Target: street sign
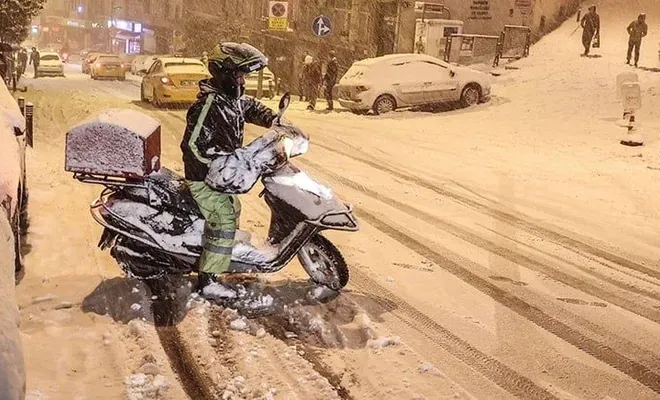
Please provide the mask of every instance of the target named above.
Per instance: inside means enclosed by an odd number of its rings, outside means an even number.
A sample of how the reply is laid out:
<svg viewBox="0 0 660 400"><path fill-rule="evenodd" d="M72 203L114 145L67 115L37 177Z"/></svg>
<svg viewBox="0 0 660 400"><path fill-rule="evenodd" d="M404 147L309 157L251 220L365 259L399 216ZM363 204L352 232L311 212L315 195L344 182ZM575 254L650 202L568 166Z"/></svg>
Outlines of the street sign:
<svg viewBox="0 0 660 400"><path fill-rule="evenodd" d="M640 86L638 82L626 82L621 85L622 101L624 110L636 110L642 108L641 90Z"/></svg>
<svg viewBox="0 0 660 400"><path fill-rule="evenodd" d="M284 1L269 1L269 7L268 30L277 31L287 31L288 25L288 2Z"/></svg>
<svg viewBox="0 0 660 400"><path fill-rule="evenodd" d="M621 90L624 83L631 82L638 82L639 80L638 75L634 72L624 72L617 75L616 80L616 99L619 100L623 99L622 90Z"/></svg>
<svg viewBox="0 0 660 400"><path fill-rule="evenodd" d="M322 15L318 15L314 20L312 24L312 30L315 35L321 37L328 36L331 32L331 21L329 17Z"/></svg>
<svg viewBox="0 0 660 400"><path fill-rule="evenodd" d="M532 0L516 0L515 5L520 11L522 15L528 15L532 14Z"/></svg>
<svg viewBox="0 0 660 400"><path fill-rule="evenodd" d="M434 3L420 2L415 2L415 11L424 12L431 12L442 13L446 10L443 4Z"/></svg>

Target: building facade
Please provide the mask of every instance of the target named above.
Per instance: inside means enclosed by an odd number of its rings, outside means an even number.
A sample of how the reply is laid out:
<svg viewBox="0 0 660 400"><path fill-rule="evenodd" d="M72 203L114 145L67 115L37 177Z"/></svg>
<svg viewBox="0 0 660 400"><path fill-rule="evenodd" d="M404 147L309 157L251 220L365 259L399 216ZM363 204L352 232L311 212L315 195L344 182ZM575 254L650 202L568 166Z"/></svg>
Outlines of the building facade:
<svg viewBox="0 0 660 400"><path fill-rule="evenodd" d="M33 23L31 40L37 45L53 47L67 45L73 51L88 49L124 54L139 54L172 53L177 43L177 24L182 20L184 0L49 0L40 15Z"/></svg>

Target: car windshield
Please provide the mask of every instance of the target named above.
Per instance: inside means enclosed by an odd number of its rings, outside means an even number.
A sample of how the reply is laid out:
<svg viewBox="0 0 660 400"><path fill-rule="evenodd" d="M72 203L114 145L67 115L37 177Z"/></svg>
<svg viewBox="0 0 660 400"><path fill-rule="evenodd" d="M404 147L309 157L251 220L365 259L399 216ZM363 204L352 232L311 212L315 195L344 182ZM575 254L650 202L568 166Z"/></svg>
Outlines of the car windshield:
<svg viewBox="0 0 660 400"><path fill-rule="evenodd" d="M45 54L47 55L42 55L40 58L40 60L45 61L57 61L59 60L59 56L54 54Z"/></svg>
<svg viewBox="0 0 660 400"><path fill-rule="evenodd" d="M179 62L169 62L165 64L165 68L168 73L173 74L184 74L188 73L197 74L206 74L207 72L206 68L203 63Z"/></svg>

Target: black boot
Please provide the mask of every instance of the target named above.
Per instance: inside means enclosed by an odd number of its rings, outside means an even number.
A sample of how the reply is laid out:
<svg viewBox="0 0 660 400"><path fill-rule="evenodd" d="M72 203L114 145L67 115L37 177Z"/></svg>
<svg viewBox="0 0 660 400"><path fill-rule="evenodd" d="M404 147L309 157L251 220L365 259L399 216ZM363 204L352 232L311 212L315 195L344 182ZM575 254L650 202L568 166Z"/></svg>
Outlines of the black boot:
<svg viewBox="0 0 660 400"><path fill-rule="evenodd" d="M201 294L202 294L204 288L209 285L213 283L217 283L217 277L216 275L203 272L199 272L198 274L198 278L196 291Z"/></svg>

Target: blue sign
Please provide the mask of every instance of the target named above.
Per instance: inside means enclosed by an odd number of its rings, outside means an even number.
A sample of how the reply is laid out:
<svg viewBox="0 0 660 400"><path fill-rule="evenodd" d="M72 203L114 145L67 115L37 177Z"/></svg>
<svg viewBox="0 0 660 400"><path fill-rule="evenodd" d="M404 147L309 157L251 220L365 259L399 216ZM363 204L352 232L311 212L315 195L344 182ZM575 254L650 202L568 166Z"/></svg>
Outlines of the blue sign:
<svg viewBox="0 0 660 400"><path fill-rule="evenodd" d="M320 15L314 19L312 26L312 30L315 35L321 37L328 36L331 32L331 22L330 18L323 15Z"/></svg>

